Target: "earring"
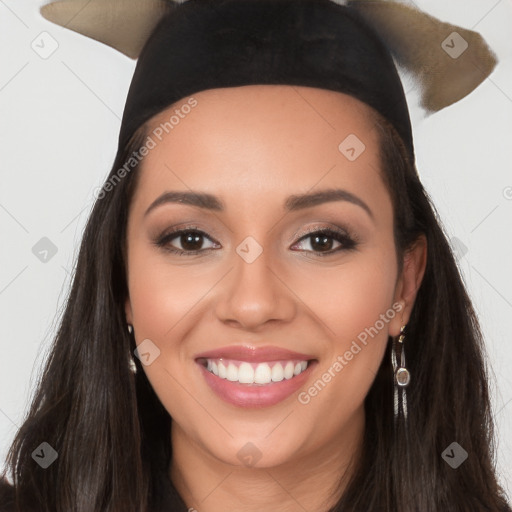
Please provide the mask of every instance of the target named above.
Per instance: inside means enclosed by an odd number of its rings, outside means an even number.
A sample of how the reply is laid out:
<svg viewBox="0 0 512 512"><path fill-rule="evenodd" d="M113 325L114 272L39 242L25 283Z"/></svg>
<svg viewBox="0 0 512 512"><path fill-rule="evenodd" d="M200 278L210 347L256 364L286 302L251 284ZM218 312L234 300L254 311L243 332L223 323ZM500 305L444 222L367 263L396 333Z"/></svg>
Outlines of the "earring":
<svg viewBox="0 0 512 512"><path fill-rule="evenodd" d="M406 325L402 325L398 339L392 341L391 359L393 371L394 387L394 413L395 419L396 421L401 414L405 420L407 418L407 404L406 389L410 382L410 373L406 366L404 346L405 333L404 333ZM400 351L400 365L398 365L397 350L398 346Z"/></svg>
<svg viewBox="0 0 512 512"><path fill-rule="evenodd" d="M135 364L135 362L130 351L129 356L129 365L130 369L133 373L137 373L137 368ZM127 328L130 335L133 333L133 327L131 324L127 324Z"/></svg>
<svg viewBox="0 0 512 512"><path fill-rule="evenodd" d="M129 366L130 370L134 373L137 373L137 368L134 360L130 352L129 357Z"/></svg>

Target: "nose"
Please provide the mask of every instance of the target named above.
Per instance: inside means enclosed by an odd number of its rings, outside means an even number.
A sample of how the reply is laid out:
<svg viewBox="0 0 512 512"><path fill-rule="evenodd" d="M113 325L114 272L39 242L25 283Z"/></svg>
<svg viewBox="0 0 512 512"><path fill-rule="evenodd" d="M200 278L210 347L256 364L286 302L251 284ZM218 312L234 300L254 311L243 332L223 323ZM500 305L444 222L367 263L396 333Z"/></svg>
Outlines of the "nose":
<svg viewBox="0 0 512 512"><path fill-rule="evenodd" d="M250 258L245 258L242 252L234 254L232 269L225 278L221 295L216 302L216 316L223 322L247 330L258 330L268 323L285 322L290 322L296 314L297 300L290 286L288 274L272 255L271 251L263 250L252 262ZM250 251L256 248L250 246Z"/></svg>

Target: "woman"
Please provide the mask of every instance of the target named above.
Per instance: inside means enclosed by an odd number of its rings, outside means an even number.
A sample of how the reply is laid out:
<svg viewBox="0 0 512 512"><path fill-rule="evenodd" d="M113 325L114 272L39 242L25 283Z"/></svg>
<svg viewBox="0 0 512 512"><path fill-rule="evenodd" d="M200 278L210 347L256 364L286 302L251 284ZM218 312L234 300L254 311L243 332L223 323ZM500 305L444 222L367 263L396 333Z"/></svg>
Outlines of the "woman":
<svg viewBox="0 0 512 512"><path fill-rule="evenodd" d="M493 468L492 421L480 329L449 246L415 168L411 128L403 90L388 49L355 9L324 0L229 0L217 3L189 0L163 16L140 55L126 104L114 167L99 194L86 229L66 310L32 407L9 452L8 464L14 476L15 490L4 484L3 510L152 511L298 510L332 511L509 511Z"/></svg>

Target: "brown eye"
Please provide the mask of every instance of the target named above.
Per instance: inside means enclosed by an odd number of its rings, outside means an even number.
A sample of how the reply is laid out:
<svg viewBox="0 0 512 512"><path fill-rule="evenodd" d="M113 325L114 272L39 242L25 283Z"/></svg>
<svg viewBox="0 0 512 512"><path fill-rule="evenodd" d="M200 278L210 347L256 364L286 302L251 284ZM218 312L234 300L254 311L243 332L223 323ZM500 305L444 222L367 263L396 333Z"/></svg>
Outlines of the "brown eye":
<svg viewBox="0 0 512 512"><path fill-rule="evenodd" d="M313 231L302 237L299 241L299 243L305 243L303 241L310 240L309 245L312 249L303 249L307 251L316 253L320 256L326 256L344 250L352 249L356 246L356 242L347 234L343 232L339 232L329 229L323 229L321 230ZM339 248L333 249L333 245L336 241L339 245Z"/></svg>
<svg viewBox="0 0 512 512"><path fill-rule="evenodd" d="M203 247L204 239L212 240L206 235L207 234L199 230L188 228L167 233L161 237L156 241L156 245L174 253L182 255L187 254L192 255L212 248L211 247L206 249ZM178 245L178 248L172 246Z"/></svg>
<svg viewBox="0 0 512 512"><path fill-rule="evenodd" d="M166 233L154 242L156 245L172 253L180 255L194 255L220 247L208 235L199 229L190 227ZM303 236L295 246L299 245L303 245L309 240L309 248L298 249L311 252L319 256L328 256L341 251L355 248L357 244L346 232L325 228L320 230L312 231ZM205 240L212 242L213 246L208 247L204 247ZM338 247L332 248L337 243Z"/></svg>
<svg viewBox="0 0 512 512"><path fill-rule="evenodd" d="M203 244L203 235L199 233L195 232L187 232L183 233L176 238L178 238L183 249L187 251L194 251L200 249Z"/></svg>

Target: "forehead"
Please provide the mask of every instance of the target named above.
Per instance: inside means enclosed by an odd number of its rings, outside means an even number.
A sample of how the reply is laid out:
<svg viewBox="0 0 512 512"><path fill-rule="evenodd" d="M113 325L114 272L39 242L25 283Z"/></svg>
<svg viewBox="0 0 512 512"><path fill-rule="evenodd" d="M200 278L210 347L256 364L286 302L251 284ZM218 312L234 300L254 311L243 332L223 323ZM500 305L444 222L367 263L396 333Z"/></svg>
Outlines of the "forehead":
<svg viewBox="0 0 512 512"><path fill-rule="evenodd" d="M370 107L356 99L339 92L307 87L280 85L252 85L239 87L206 90L183 99L153 118L148 125L147 135L151 140L152 149L145 156L139 169L140 175L136 195L145 203L167 190L198 190L224 196L227 204L252 202L261 205L271 205L292 193L302 193L319 188L342 187L375 201L385 192L380 175L380 162L377 136Z"/></svg>

